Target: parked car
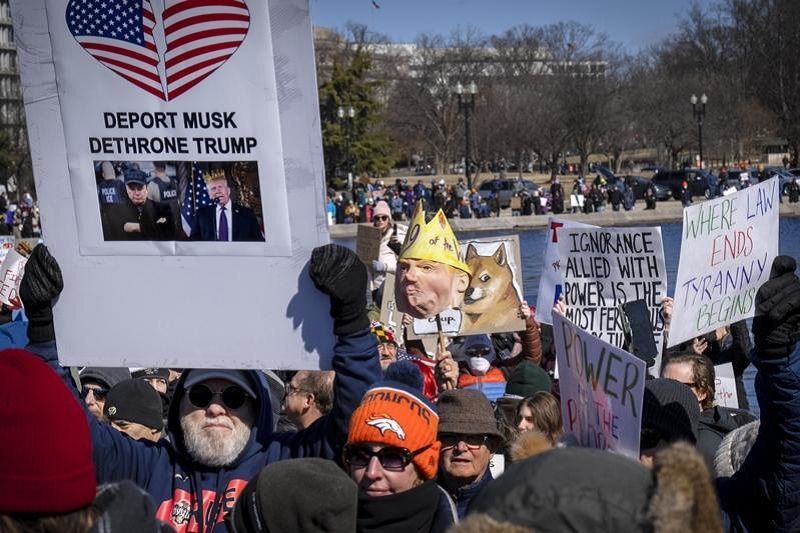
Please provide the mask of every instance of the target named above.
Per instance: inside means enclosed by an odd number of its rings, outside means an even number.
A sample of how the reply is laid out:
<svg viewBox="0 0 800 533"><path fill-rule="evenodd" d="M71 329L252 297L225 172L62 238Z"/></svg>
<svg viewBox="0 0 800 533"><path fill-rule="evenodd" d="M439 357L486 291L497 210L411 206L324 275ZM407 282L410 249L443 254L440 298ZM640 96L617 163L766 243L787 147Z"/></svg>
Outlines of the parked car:
<svg viewBox="0 0 800 533"><path fill-rule="evenodd" d="M710 180L716 183L716 178L704 169L687 168L680 170L664 170L653 176L652 181L658 185L662 185L670 190L673 198L677 200L680 199L682 183L686 181L692 196L703 196L706 198L710 198L709 185Z"/></svg>
<svg viewBox="0 0 800 533"><path fill-rule="evenodd" d="M488 201L493 191L494 182L498 180L500 187L500 208L506 208L510 206L511 199L517 191L523 188L532 193L541 187L531 180L522 180L519 182L515 179L492 179L483 181L478 188L479 195Z"/></svg>
<svg viewBox="0 0 800 533"><path fill-rule="evenodd" d="M782 167L768 167L764 169L764 179L768 179L777 175L779 178L779 189L782 195L786 195L788 185L796 178L800 175L800 169L790 169L788 170Z"/></svg>
<svg viewBox="0 0 800 533"><path fill-rule="evenodd" d="M643 199L645 191L651 182L651 180L641 176L627 175L622 178L628 186L632 186L636 199ZM655 188L656 201L664 201L669 200L671 193L670 189L658 183L653 183Z"/></svg>

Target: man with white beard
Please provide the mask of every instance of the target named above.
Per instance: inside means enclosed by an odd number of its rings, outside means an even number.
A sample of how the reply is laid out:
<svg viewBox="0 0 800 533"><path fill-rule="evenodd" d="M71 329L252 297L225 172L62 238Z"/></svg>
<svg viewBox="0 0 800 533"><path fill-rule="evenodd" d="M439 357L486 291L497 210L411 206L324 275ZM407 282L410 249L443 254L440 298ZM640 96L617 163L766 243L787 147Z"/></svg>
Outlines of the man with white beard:
<svg viewBox="0 0 800 533"><path fill-rule="evenodd" d="M329 295L336 339L332 361L336 376L334 380L334 403L330 413L308 429L294 433L273 434L271 400L264 372L252 370L185 370L176 386L167 421L167 439L152 444L130 439L88 414L97 480L102 483L129 478L149 493L157 504L156 516L180 533L227 531L225 520L245 486L265 465L282 459L312 456L339 460L347 438L349 417L368 388L381 378L376 339L370 331L366 310L367 271L353 252L336 244L314 249L309 267L309 273L317 288ZM29 257L20 292L29 320L28 335L31 343L27 348L46 361L78 396L68 372L58 364L51 305L63 287L60 267L44 245L38 245Z"/></svg>

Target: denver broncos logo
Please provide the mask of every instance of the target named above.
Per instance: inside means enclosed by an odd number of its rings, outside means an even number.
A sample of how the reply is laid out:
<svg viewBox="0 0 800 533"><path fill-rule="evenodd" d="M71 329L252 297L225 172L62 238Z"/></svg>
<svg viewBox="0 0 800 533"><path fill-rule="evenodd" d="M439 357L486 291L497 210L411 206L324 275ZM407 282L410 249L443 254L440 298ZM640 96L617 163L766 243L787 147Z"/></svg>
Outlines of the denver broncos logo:
<svg viewBox="0 0 800 533"><path fill-rule="evenodd" d="M403 429L397 421L385 414L373 415L367 419L366 424L376 428L379 430L382 436L384 435L386 431L390 431L395 432L399 439L404 441L405 437L405 433Z"/></svg>

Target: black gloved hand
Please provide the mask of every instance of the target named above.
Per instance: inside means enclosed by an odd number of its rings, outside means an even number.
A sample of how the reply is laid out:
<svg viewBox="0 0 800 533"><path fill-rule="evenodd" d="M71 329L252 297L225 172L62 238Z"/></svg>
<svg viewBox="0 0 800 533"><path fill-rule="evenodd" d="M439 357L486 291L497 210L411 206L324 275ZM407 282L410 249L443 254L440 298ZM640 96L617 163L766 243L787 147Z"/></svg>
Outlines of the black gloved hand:
<svg viewBox="0 0 800 533"><path fill-rule="evenodd" d="M770 280L760 287L756 295L756 315L753 320L753 331L755 347L758 353L765 357L785 357L792 353L800 337L800 280L795 273L796 261L788 256L779 256L774 259L770 275Z"/></svg>
<svg viewBox="0 0 800 533"><path fill-rule="evenodd" d="M367 269L352 250L336 244L329 244L324 246L315 248L312 252L309 271L312 280L317 288L330 296L331 304L330 314L334 320L334 333L338 336L347 335L368 328L370 324L366 311Z"/></svg>
<svg viewBox="0 0 800 533"><path fill-rule="evenodd" d="M40 244L33 250L26 263L23 277L20 287L20 295L28 320L28 338L31 343L39 343L55 340L55 335L53 324L52 306L53 300L59 296L63 288L63 280L61 271L57 262L44 244Z"/></svg>

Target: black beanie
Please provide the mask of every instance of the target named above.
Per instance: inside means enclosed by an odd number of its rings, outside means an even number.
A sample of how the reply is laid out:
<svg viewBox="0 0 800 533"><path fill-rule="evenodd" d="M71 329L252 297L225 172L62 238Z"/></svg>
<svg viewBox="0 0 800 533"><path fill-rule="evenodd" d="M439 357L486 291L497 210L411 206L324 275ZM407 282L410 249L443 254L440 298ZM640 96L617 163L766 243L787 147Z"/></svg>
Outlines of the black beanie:
<svg viewBox="0 0 800 533"><path fill-rule="evenodd" d="M162 407L161 398L157 391L146 382L140 379L128 379L117 384L111 388L105 401L104 414L110 421L121 420L140 424L152 429L163 430Z"/></svg>
<svg viewBox="0 0 800 533"><path fill-rule="evenodd" d="M697 430L700 413L699 401L689 386L685 384L671 379L659 378L647 381L645 387L643 407L642 427L658 431L667 442L686 440L694 444L697 440Z"/></svg>

